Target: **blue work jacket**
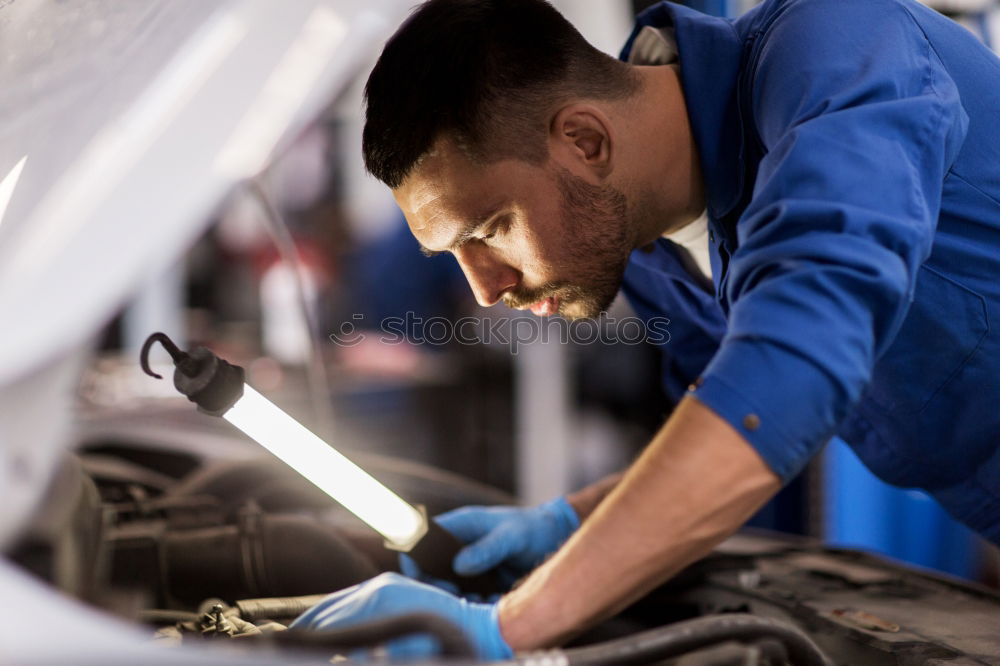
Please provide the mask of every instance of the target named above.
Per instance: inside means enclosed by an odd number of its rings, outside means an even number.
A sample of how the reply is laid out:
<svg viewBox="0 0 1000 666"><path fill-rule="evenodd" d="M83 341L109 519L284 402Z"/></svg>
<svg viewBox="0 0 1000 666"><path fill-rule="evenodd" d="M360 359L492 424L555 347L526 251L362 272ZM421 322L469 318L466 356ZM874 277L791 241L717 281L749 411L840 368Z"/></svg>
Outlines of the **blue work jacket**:
<svg viewBox="0 0 1000 666"><path fill-rule="evenodd" d="M1000 60L963 28L912 0L769 0L736 21L711 17L665 2L643 13L622 55L625 59L641 26L674 27L683 89L705 183L714 292L692 280L669 239L632 253L623 289L640 316L670 318L663 379L667 393L677 399L689 391L738 430L786 482L832 437L840 435L875 473L892 484L928 489L950 513L997 543L1000 537Z"/></svg>

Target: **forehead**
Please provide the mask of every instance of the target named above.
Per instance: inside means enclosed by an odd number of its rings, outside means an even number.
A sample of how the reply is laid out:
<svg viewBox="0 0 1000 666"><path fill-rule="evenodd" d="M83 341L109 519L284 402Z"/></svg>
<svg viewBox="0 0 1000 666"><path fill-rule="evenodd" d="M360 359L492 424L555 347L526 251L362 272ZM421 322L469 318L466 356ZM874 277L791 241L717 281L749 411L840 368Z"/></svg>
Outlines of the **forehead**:
<svg viewBox="0 0 1000 666"><path fill-rule="evenodd" d="M485 169L468 158L450 142L439 141L418 163L400 187L393 191L396 198L408 219L412 216L416 219L416 229L422 229L430 209L447 208L460 208L485 190L488 180L481 172Z"/></svg>
<svg viewBox="0 0 1000 666"><path fill-rule="evenodd" d="M458 230L473 220L482 217L506 202L523 194L530 180L530 170L539 168L518 160L504 160L489 164L482 164L472 161L452 141L440 140L418 164L400 187L396 188L393 193L413 233L424 246L436 249L447 245Z"/></svg>

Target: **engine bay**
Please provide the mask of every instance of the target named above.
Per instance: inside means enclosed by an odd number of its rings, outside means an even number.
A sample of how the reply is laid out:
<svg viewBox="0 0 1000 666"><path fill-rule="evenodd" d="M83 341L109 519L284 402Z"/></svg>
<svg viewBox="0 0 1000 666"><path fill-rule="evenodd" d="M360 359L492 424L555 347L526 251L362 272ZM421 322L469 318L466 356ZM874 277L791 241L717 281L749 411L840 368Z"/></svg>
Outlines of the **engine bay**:
<svg viewBox="0 0 1000 666"><path fill-rule="evenodd" d="M18 564L67 593L146 627L149 640L167 649L209 641L249 653L272 649L276 660L303 653L329 660L334 655L374 650L391 635L426 631L440 640L442 659L469 659L460 639L418 617L387 626L306 637L285 630L291 620L329 593L398 569L397 554L383 547L380 537L310 484L227 425L171 403L161 408L99 412L83 419L76 455L65 459L30 530L8 554ZM1000 597L993 591L898 564L861 552L828 548L810 539L747 530L729 539L709 556L610 620L584 633L558 655L572 663L767 664L793 663L880 664L1000 664ZM430 516L462 505L514 503L514 498L493 488L413 462L353 451L351 457L411 503L423 505Z"/></svg>

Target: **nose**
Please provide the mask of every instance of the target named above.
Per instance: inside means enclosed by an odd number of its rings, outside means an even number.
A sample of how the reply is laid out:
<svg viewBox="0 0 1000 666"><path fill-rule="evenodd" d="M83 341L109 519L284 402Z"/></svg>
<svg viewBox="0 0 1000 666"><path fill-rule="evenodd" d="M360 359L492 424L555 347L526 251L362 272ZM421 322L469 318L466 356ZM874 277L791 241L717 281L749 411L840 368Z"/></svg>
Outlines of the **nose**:
<svg viewBox="0 0 1000 666"><path fill-rule="evenodd" d="M496 304L505 292L516 287L520 279L519 271L497 259L489 248L473 243L469 243L457 249L454 254L469 283L477 302L482 306L487 307Z"/></svg>

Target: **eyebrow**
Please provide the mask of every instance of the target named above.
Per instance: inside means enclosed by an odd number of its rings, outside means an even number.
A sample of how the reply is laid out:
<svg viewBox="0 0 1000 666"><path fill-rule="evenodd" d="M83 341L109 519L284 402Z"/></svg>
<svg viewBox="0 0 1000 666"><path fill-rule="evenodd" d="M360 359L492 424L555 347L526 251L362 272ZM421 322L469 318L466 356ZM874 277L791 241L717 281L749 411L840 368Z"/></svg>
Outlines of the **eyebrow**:
<svg viewBox="0 0 1000 666"><path fill-rule="evenodd" d="M470 220L466 225L456 236L445 250L436 251L428 249L421 244L419 246L420 251L424 256L429 257L437 256L457 249L472 239L475 233L497 216L502 207L502 203L492 207L489 211Z"/></svg>

